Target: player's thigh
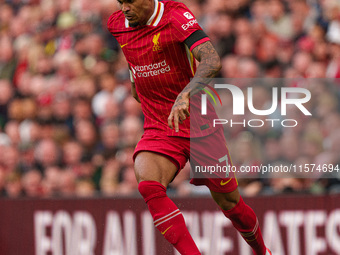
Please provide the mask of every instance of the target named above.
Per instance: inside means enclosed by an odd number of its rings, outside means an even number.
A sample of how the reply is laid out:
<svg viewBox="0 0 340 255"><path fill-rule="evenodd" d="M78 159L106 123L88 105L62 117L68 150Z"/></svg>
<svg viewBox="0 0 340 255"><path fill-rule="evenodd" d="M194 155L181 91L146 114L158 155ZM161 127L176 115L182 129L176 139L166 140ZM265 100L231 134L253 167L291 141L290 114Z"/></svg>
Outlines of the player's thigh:
<svg viewBox="0 0 340 255"><path fill-rule="evenodd" d="M138 153L135 159L135 172L138 183L142 181L155 181L159 182L166 187L172 180L176 174L177 170L177 166L172 162L165 156L154 152L143 151Z"/></svg>

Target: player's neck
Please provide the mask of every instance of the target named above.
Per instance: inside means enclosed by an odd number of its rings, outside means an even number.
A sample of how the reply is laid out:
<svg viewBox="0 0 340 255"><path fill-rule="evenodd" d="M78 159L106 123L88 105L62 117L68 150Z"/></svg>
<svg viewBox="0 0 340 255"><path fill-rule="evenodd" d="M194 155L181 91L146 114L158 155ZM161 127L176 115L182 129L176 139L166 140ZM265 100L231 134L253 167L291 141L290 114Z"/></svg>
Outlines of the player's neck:
<svg viewBox="0 0 340 255"><path fill-rule="evenodd" d="M150 9L147 14L146 12L145 19L137 23L131 24L130 22L129 25L131 27L136 27L140 25L146 25L149 21L150 19L153 15L155 10L156 4L157 4L155 0L151 0L150 7Z"/></svg>
<svg viewBox="0 0 340 255"><path fill-rule="evenodd" d="M148 13L145 23L142 25L146 25L150 19L152 17L155 10L156 4L156 0L151 0L152 3L151 4L150 12Z"/></svg>

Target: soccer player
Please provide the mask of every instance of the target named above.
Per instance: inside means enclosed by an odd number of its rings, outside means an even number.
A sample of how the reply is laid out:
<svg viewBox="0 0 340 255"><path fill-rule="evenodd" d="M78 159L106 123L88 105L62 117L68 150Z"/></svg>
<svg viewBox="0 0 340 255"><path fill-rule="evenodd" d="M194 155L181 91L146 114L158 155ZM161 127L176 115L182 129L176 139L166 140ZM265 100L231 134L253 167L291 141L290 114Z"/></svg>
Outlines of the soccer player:
<svg viewBox="0 0 340 255"><path fill-rule="evenodd" d="M118 0L120 10L111 15L108 22L108 29L119 43L129 65L132 84L132 94L141 105L145 119L143 135L134 152L135 173L139 184L138 188L145 201L154 220L154 225L169 242L182 254L194 255L201 254L186 227L184 219L179 209L166 195L166 188L191 156L191 164L216 164L219 158L225 156L227 163L231 164L227 147L225 146L223 132L212 128L207 119L198 119L202 125L190 128L190 120L195 117L189 111L189 98L199 90L208 78L213 78L221 68L220 59L209 39L198 24L194 16L184 4L173 1L143 0ZM217 203L226 217L230 219L234 227L240 232L244 239L251 247L256 255L270 254L269 250L265 247L256 215L252 209L244 203L238 192L236 179L231 176L226 178L192 178L191 183L195 185L205 185L209 188L213 198ZM190 144L190 137L199 142ZM198 60L199 64L196 69L194 58ZM202 147L206 149L204 154L200 151Z"/></svg>

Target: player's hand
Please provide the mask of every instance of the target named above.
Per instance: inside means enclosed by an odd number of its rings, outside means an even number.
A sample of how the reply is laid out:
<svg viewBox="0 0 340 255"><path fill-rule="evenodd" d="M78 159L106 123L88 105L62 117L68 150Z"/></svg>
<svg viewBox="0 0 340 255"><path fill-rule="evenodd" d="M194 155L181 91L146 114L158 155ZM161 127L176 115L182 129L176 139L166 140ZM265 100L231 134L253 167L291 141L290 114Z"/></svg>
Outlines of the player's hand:
<svg viewBox="0 0 340 255"><path fill-rule="evenodd" d="M181 92L178 96L171 110L170 114L168 118L168 125L172 130L174 126L176 132L179 132L179 123L183 123L184 120L189 116L190 116L189 109L189 93L185 93Z"/></svg>

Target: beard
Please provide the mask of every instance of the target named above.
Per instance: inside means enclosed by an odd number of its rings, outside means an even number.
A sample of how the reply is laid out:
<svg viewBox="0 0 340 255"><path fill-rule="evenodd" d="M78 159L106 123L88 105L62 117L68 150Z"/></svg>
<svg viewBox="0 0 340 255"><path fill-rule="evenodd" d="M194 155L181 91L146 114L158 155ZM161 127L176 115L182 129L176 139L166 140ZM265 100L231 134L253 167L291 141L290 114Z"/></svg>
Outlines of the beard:
<svg viewBox="0 0 340 255"><path fill-rule="evenodd" d="M129 22L129 26L132 27L137 27L139 24L139 22Z"/></svg>

